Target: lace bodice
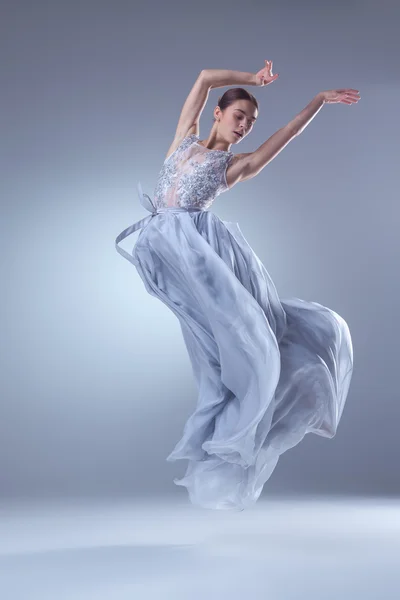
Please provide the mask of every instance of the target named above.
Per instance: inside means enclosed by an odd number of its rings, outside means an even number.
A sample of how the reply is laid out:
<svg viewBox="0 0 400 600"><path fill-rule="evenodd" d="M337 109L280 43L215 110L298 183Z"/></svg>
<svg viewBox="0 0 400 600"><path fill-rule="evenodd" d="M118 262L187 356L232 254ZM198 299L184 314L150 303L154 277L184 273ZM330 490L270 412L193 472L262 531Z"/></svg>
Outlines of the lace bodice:
<svg viewBox="0 0 400 600"><path fill-rule="evenodd" d="M226 178L226 170L234 155L231 151L219 150L210 150L199 144L199 136L192 134L183 139L175 151L165 160L159 175L154 193L154 203L157 208L174 206L184 208L194 207L208 210L216 196L228 189Z"/></svg>

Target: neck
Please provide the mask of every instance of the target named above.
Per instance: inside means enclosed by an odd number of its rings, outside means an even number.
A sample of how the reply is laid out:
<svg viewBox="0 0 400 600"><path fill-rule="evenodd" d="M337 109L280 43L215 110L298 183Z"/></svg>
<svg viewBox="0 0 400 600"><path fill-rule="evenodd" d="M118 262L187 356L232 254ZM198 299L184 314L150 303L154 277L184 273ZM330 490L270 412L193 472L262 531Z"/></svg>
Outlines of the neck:
<svg viewBox="0 0 400 600"><path fill-rule="evenodd" d="M220 150L229 151L231 144L224 140L218 139L218 135L215 130L211 130L211 131L207 139L198 142L206 148L210 150Z"/></svg>

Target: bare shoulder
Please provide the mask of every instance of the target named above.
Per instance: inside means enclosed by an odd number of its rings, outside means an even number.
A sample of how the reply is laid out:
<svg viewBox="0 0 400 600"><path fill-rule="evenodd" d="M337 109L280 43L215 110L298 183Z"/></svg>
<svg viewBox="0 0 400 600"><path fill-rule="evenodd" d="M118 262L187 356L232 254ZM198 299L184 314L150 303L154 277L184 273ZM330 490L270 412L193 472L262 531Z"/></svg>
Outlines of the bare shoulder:
<svg viewBox="0 0 400 600"><path fill-rule="evenodd" d="M191 126L187 131L183 132L177 132L173 141L169 149L165 158L165 160L175 151L182 142L184 138L192 134L199 135L199 125L196 123Z"/></svg>
<svg viewBox="0 0 400 600"><path fill-rule="evenodd" d="M240 153L234 155L227 169L226 174L226 178L228 186L228 189L230 189L236 184L242 181L246 181L246 168L248 164L249 158L252 153Z"/></svg>

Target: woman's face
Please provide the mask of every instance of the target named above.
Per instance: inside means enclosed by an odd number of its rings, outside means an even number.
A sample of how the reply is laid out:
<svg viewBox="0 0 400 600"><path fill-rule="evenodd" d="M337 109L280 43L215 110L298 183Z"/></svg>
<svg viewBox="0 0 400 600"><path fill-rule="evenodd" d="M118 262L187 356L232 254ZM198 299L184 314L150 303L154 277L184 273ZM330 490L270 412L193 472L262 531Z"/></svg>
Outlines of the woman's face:
<svg viewBox="0 0 400 600"><path fill-rule="evenodd" d="M237 100L224 111L223 118L220 123L223 127L223 131L227 139L231 143L238 143L251 132L256 119L258 115L257 109L251 101L247 100ZM238 137L235 132L242 134L242 136Z"/></svg>

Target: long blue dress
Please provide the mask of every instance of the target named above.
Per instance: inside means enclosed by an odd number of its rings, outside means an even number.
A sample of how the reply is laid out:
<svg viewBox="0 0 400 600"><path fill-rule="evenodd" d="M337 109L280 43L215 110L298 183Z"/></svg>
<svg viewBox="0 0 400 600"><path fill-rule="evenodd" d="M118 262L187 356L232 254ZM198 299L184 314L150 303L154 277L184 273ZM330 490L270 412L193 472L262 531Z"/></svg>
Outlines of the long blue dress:
<svg viewBox="0 0 400 600"><path fill-rule="evenodd" d="M226 171L234 155L230 151L210 150L199 144L198 136L189 134L165 161L158 178L153 201L139 189L140 201L152 214L132 225L119 234L115 242L117 251L134 264L148 292L169 307L178 318L189 355L198 391L196 407L185 424L181 438L166 460L189 460L185 476L173 483L186 487L192 504L203 508L242 510L254 505L283 452L297 445L308 432L329 438L334 436L343 411L353 371L353 347L348 325L340 315L318 303L294 298L281 300L268 272L243 235L237 223L223 221L209 209L217 195L227 190ZM130 255L118 243L137 229L141 230Z"/></svg>

